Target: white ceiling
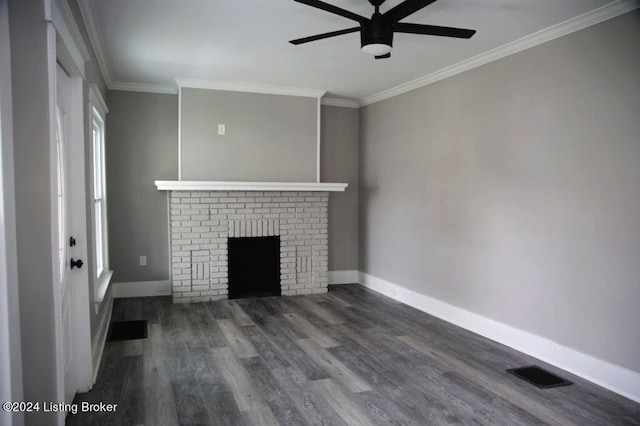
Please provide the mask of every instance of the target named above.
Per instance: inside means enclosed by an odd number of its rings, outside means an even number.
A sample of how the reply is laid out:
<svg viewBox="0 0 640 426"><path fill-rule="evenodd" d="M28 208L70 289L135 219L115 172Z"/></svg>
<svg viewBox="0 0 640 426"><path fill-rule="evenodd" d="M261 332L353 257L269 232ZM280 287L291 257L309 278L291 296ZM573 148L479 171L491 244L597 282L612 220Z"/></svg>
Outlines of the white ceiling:
<svg viewBox="0 0 640 426"><path fill-rule="evenodd" d="M602 7L609 8L631 1L593 0L439 0L402 21L474 29L478 32L469 40L396 33L391 59L376 60L360 51L359 32L296 46L289 44L288 40L356 26L356 22L289 0L81 0L83 15L99 57L100 66L110 87L145 87L162 92L175 86L174 78L196 79L219 82L232 82L326 90L329 96L362 100L413 80L434 74L444 69ZM368 17L374 9L367 0L324 0L329 3ZM382 12L398 4L402 0L387 0L381 7Z"/></svg>

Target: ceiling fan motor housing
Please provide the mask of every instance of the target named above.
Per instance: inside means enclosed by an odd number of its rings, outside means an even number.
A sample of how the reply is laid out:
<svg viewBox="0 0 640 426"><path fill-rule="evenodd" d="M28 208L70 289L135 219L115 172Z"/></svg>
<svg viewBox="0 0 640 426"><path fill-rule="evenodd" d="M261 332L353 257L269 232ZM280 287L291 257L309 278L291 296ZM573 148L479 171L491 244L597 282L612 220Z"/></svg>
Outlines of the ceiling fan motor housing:
<svg viewBox="0 0 640 426"><path fill-rule="evenodd" d="M385 22L380 13L375 13L370 21L361 24L361 47L370 44L384 44L392 47L393 37L393 27Z"/></svg>

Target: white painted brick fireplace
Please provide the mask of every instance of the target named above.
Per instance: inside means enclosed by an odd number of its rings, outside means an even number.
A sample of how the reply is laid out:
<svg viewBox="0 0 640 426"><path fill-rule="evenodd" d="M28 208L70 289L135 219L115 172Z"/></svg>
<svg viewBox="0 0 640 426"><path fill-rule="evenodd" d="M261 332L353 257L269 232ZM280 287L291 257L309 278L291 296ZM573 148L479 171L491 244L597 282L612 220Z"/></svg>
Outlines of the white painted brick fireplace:
<svg viewBox="0 0 640 426"><path fill-rule="evenodd" d="M228 298L228 238L274 236L280 236L280 283L282 295L310 294L326 292L328 283L328 213L329 191L344 190L346 184L310 184L300 188L313 189L320 185L323 190L275 191L281 186L265 187L269 190L187 190L194 185L169 189L169 198L172 294L174 303L190 303L224 299ZM285 188L291 188L293 184L278 184ZM342 185L340 190L330 185ZM249 188L263 189L261 185ZM157 182L159 190L163 186ZM205 185L215 188L220 186Z"/></svg>

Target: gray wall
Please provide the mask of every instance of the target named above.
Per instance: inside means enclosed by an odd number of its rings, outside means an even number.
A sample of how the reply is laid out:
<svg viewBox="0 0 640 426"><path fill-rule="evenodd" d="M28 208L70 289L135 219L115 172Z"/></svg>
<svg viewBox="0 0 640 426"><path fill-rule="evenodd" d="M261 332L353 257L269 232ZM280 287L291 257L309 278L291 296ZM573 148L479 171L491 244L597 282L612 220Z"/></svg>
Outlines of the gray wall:
<svg viewBox="0 0 640 426"><path fill-rule="evenodd" d="M168 226L166 193L157 191L153 181L162 179L177 180L177 132L178 96L118 91L109 91L107 99L110 111L107 117L107 174L110 256L115 282L131 282L169 279ZM323 181L350 183L346 193L332 193L330 199L329 270L356 270L358 261L357 250L358 148L358 109L322 106L321 175ZM139 255L148 256L148 267L139 267ZM311 169L315 170L315 160Z"/></svg>
<svg viewBox="0 0 640 426"><path fill-rule="evenodd" d="M544 337L596 357L640 372L640 311L637 306L640 296L640 166L640 48L640 12L636 11L420 89L365 107L361 112L360 193L360 268L365 272L498 321Z"/></svg>
<svg viewBox="0 0 640 426"><path fill-rule="evenodd" d="M313 98L186 88L181 92L182 180L245 181L294 181L307 182L316 180L317 148L317 100ZM226 135L218 136L218 124L226 124Z"/></svg>
<svg viewBox="0 0 640 426"><path fill-rule="evenodd" d="M47 46L46 26L42 1L9 1L12 76L15 188L16 225L22 356L24 395L24 401L56 401L56 378L52 254L51 192L49 146L49 112ZM54 417L42 412L26 415L27 423L45 424L47 418L51 421Z"/></svg>
<svg viewBox="0 0 640 426"><path fill-rule="evenodd" d="M157 191L154 180L177 180L178 96L174 95L116 91L108 91L107 101L110 109L106 124L106 151L110 262L114 282L127 282L161 280L169 279L167 195L166 191ZM138 265L140 255L146 255L148 264L145 268Z"/></svg>
<svg viewBox="0 0 640 426"><path fill-rule="evenodd" d="M329 212L329 271L352 270L358 270L358 153L359 109L329 106L322 106L321 111L321 182L346 182L348 186L345 192L330 193Z"/></svg>
<svg viewBox="0 0 640 426"><path fill-rule="evenodd" d="M15 229L16 225L14 187L14 153L12 114L11 48L7 0L0 0L0 401L23 401L21 345L18 277L16 239ZM0 414L0 424L22 425L24 416L22 412L7 412L3 410Z"/></svg>

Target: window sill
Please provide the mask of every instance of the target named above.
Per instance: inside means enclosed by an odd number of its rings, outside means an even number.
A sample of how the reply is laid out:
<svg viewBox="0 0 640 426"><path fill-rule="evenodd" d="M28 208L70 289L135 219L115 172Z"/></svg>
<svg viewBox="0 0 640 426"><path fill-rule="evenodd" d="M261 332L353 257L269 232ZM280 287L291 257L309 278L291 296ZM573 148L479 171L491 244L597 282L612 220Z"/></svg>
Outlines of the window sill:
<svg viewBox="0 0 640 426"><path fill-rule="evenodd" d="M95 297L95 307L96 315L99 311L99 309L102 302L108 289L114 271L108 270L103 271L98 280Z"/></svg>

